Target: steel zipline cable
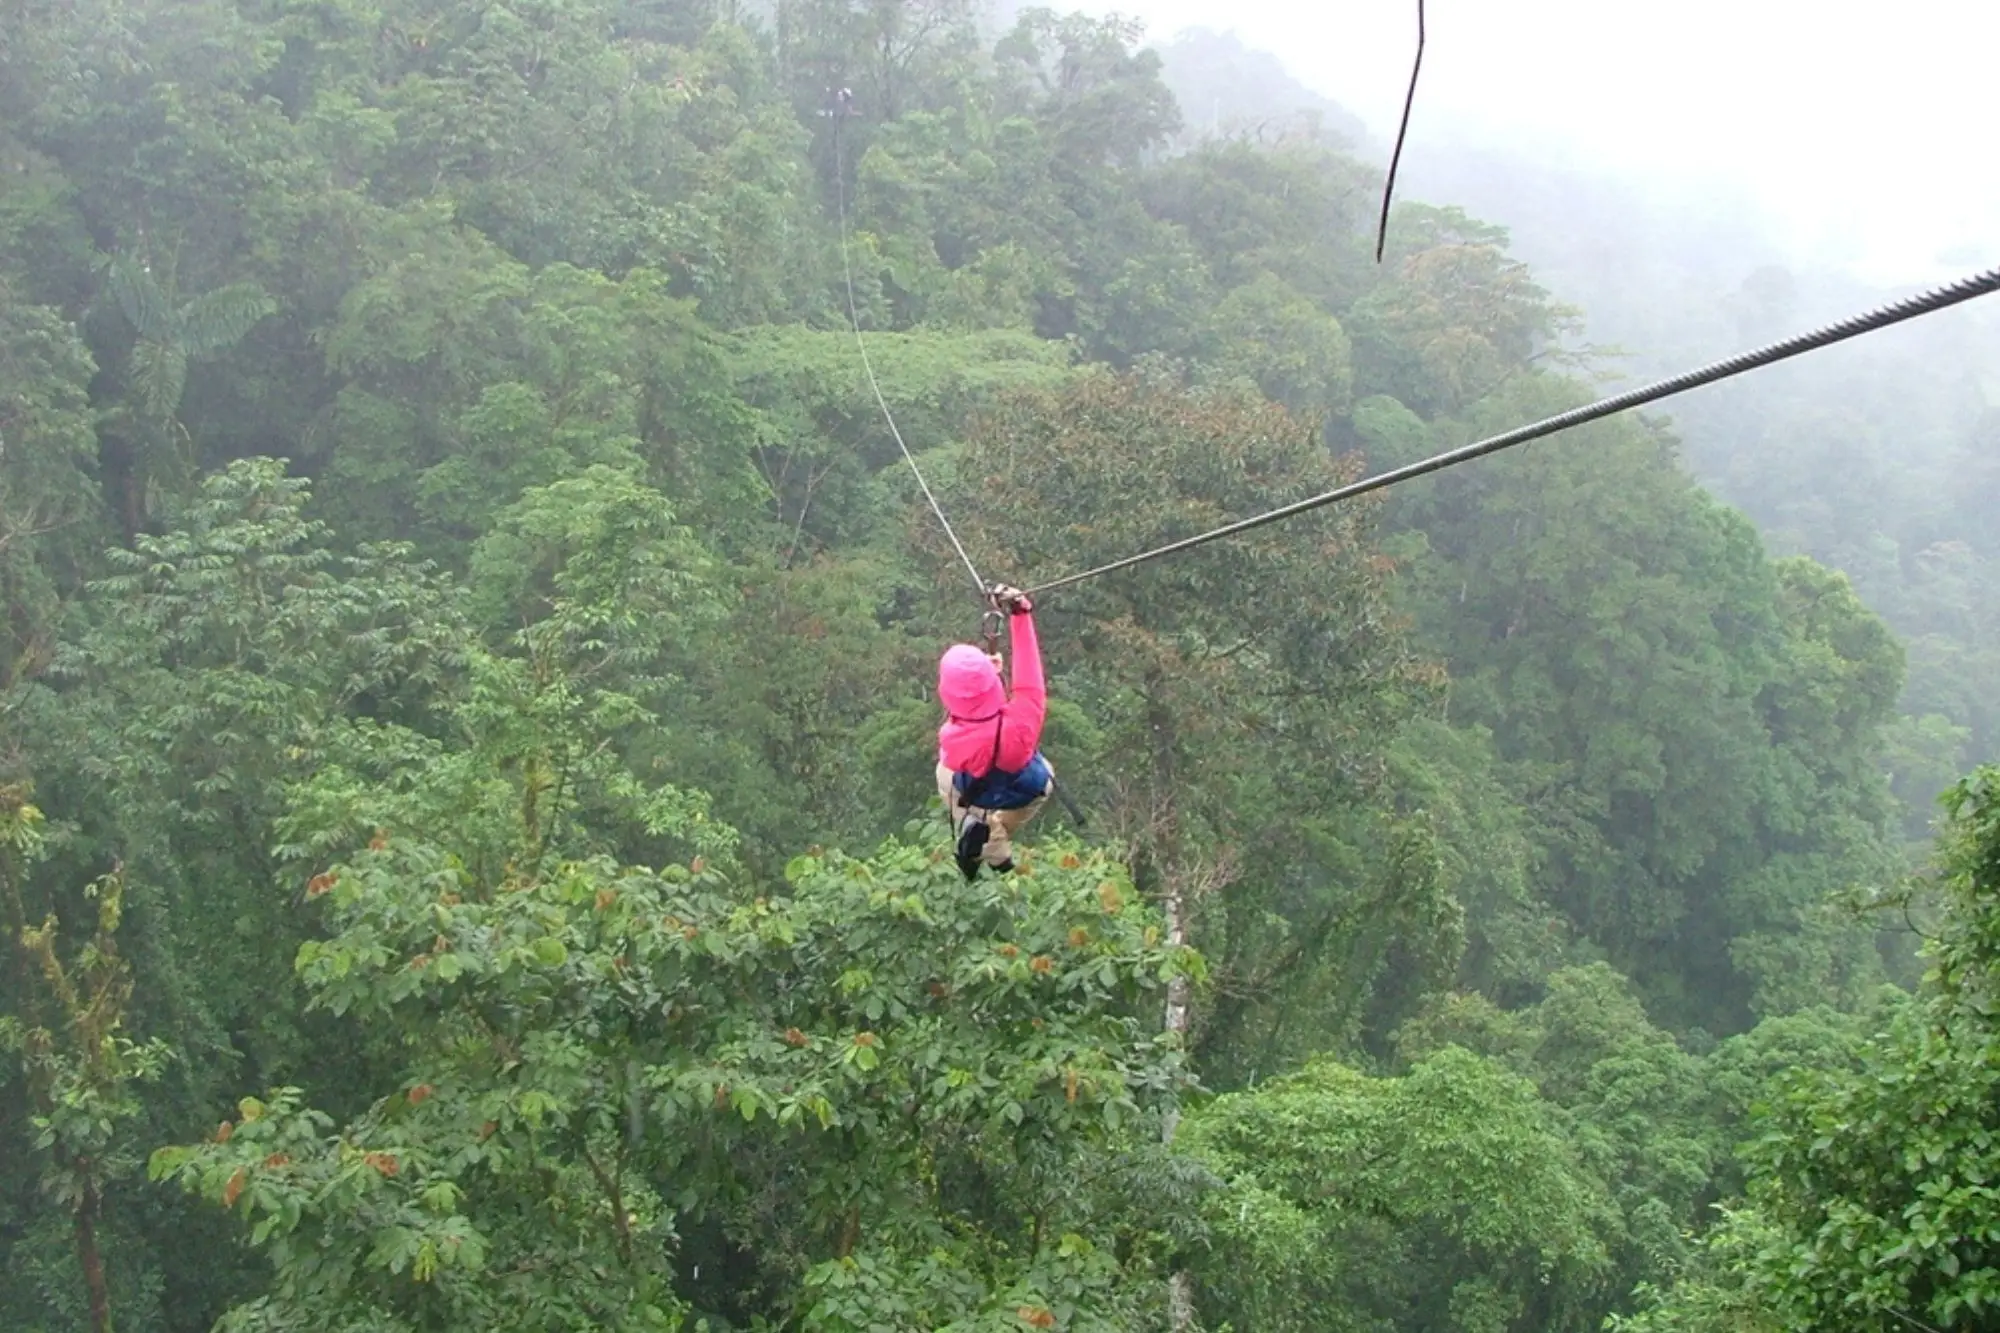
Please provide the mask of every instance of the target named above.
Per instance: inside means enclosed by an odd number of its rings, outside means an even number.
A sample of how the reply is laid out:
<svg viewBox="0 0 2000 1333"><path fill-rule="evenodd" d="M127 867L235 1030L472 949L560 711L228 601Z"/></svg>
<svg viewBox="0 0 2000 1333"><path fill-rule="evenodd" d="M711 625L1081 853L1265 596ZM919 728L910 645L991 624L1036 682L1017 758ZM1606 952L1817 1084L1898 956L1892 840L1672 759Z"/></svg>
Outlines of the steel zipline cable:
<svg viewBox="0 0 2000 1333"><path fill-rule="evenodd" d="M1400 123L1388 169L1379 219L1375 259L1378 265L1382 262L1391 207L1399 166L1409 127L1426 45L1426 21L1425 0L1417 0L1417 41L1414 61Z"/></svg>
<svg viewBox="0 0 2000 1333"><path fill-rule="evenodd" d="M873 368L859 322L849 239L849 224L846 198L840 122L836 120L834 129L836 181L839 212L841 250L850 325L868 382L881 413L932 511L982 596L988 596L989 589L954 530L923 475L894 418Z"/></svg>
<svg viewBox="0 0 2000 1333"><path fill-rule="evenodd" d="M1350 498L1380 490L1638 407L2000 291L2000 268L1994 268L1761 347L1539 421L1219 528L1026 589L1032 597L1168 556Z"/></svg>

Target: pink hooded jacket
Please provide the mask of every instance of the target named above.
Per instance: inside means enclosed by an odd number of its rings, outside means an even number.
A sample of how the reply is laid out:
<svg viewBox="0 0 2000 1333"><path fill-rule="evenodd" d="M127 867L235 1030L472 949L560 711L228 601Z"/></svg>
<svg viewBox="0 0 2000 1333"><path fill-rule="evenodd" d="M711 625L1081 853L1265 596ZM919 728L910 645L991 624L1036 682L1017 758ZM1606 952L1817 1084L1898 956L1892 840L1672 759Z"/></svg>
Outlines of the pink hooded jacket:
<svg viewBox="0 0 2000 1333"><path fill-rule="evenodd" d="M954 771L980 778L994 765L996 721L999 733L997 768L1010 774L1026 768L1036 754L1046 713L1046 689L1032 613L1018 612L1010 617L1009 634L1013 651L1013 691L1011 699L989 657L976 646L961 644L948 649L940 662L938 692L949 716L939 732L939 760Z"/></svg>

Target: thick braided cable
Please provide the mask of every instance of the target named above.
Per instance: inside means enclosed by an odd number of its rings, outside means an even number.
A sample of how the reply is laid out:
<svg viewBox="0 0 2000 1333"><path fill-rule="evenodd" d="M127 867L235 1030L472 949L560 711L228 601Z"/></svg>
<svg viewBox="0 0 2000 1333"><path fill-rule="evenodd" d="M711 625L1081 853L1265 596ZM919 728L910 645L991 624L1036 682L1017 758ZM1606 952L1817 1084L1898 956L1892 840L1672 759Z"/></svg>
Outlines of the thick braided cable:
<svg viewBox="0 0 2000 1333"><path fill-rule="evenodd" d="M1546 419L1222 527L1030 588L1029 595L1038 595L1187 550L1344 500L1380 490L1619 413L2000 291L2000 268L1995 268L1761 347L1561 413Z"/></svg>

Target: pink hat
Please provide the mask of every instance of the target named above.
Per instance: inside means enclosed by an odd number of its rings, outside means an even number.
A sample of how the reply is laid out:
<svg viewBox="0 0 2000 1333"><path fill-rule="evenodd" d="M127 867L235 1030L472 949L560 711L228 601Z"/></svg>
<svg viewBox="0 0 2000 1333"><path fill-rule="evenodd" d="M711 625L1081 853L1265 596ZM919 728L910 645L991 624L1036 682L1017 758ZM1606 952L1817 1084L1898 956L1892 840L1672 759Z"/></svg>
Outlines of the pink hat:
<svg viewBox="0 0 2000 1333"><path fill-rule="evenodd" d="M947 650L940 661L938 687L940 700L954 718L966 721L986 720L996 715L1006 703L1005 691L997 671L987 655L972 645L958 644Z"/></svg>

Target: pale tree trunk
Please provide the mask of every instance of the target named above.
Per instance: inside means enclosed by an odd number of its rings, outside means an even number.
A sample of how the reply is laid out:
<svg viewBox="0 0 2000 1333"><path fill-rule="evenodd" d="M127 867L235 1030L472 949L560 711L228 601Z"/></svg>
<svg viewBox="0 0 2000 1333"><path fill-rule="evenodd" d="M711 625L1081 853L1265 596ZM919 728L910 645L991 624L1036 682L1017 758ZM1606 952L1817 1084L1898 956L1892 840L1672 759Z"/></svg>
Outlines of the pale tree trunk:
<svg viewBox="0 0 2000 1333"><path fill-rule="evenodd" d="M1162 908L1167 920L1167 943L1173 947L1185 947L1189 940L1187 895L1178 875L1165 875L1166 885L1162 898ZM1176 976L1169 982L1164 1018L1164 1030L1179 1038L1184 1048L1189 1033L1192 997L1191 984L1185 976ZM1174 1140L1179 1116L1177 1106L1169 1109L1164 1122L1164 1142L1170 1147Z"/></svg>
<svg viewBox="0 0 2000 1333"><path fill-rule="evenodd" d="M1167 920L1167 936L1170 946L1181 947L1188 943L1188 908L1187 895L1180 876L1169 873L1165 878L1162 906ZM1177 976L1169 983L1164 1020L1165 1031L1177 1036L1185 1049L1191 1017L1191 984L1185 976ZM1194 1326L1193 1284L1190 1274L1183 1270L1170 1275L1168 1296L1170 1327L1175 1333L1185 1333ZM1177 1104L1169 1108L1163 1120L1163 1144L1172 1147L1178 1126L1179 1113Z"/></svg>
<svg viewBox="0 0 2000 1333"><path fill-rule="evenodd" d="M1192 1280L1185 1270L1172 1275L1169 1281L1169 1310L1170 1328L1176 1333L1186 1333L1194 1327L1194 1306Z"/></svg>
<svg viewBox="0 0 2000 1333"><path fill-rule="evenodd" d="M1168 945L1178 948L1189 944L1194 877L1186 873L1185 848L1178 848L1177 820L1174 808L1175 758L1173 713L1155 696L1150 718L1155 744L1155 780L1162 797L1155 805L1154 853L1159 874L1162 912L1166 916ZM1190 1027L1193 988L1187 978L1177 976L1169 983L1163 1028L1176 1037L1185 1049ZM1194 1327L1194 1295L1191 1275L1183 1269L1170 1275L1168 1293L1169 1319L1173 1333L1185 1333ZM1171 1149L1179 1124L1178 1104L1170 1105L1163 1119L1163 1144Z"/></svg>

